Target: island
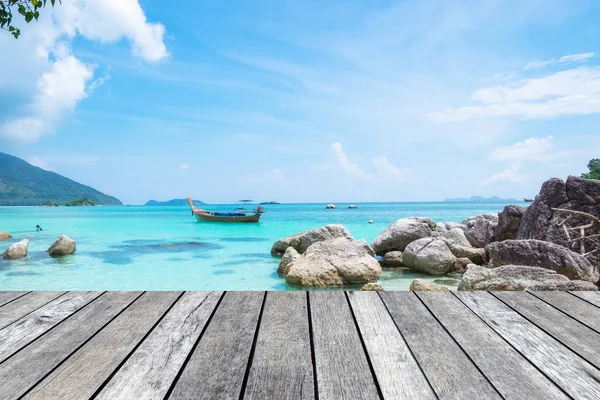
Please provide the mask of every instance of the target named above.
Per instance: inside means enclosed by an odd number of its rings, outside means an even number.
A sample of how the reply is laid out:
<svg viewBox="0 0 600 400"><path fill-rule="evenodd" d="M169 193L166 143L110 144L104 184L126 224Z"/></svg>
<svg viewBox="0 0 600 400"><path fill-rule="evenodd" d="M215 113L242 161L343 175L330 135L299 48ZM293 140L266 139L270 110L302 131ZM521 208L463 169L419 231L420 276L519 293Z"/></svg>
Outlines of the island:
<svg viewBox="0 0 600 400"><path fill-rule="evenodd" d="M69 207L96 206L95 202L92 200L84 198L78 198L71 201L65 203L65 206Z"/></svg>
<svg viewBox="0 0 600 400"><path fill-rule="evenodd" d="M522 202L513 198L501 198L497 196L489 197L488 198L479 196L472 196L469 198L450 198L444 199L444 202L469 202L492 203L500 203L505 204Z"/></svg>
<svg viewBox="0 0 600 400"><path fill-rule="evenodd" d="M145 202L145 206L189 206L189 204L187 198L183 198L185 199L174 199L166 201L162 201L150 200L146 203ZM193 204L196 205L202 205L207 204L203 202L198 200L193 200Z"/></svg>

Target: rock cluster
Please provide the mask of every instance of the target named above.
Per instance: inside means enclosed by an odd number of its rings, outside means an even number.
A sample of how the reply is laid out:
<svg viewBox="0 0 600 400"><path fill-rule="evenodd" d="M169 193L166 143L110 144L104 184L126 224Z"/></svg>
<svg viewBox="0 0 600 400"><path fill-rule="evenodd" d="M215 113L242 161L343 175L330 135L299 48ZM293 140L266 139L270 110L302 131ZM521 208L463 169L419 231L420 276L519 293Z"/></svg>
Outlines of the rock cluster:
<svg viewBox="0 0 600 400"><path fill-rule="evenodd" d="M75 251L76 247L75 241L65 235L61 235L52 245L47 251L51 257L59 257L71 254ZM10 260L19 259L27 257L28 251L29 241L28 239L24 239L11 245L2 255L3 259Z"/></svg>

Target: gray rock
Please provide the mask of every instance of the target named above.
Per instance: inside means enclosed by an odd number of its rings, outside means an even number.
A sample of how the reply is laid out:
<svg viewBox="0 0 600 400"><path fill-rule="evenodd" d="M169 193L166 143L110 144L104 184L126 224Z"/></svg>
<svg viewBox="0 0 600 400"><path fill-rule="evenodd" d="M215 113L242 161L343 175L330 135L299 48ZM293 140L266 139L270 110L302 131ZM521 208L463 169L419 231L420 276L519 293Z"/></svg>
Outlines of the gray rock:
<svg viewBox="0 0 600 400"><path fill-rule="evenodd" d="M393 268L402 267L403 265L403 253L400 251L392 251L387 253L383 256L382 265L384 267L388 267Z"/></svg>
<svg viewBox="0 0 600 400"><path fill-rule="evenodd" d="M446 291L450 290L447 287L441 286L425 280L419 278L414 280L413 281L410 286L410 290L413 291Z"/></svg>
<svg viewBox="0 0 600 400"><path fill-rule="evenodd" d="M453 270L456 266L457 260L450 250L445 241L432 238L422 238L411 243L407 246L403 255L403 265L411 269L433 275L442 275Z"/></svg>
<svg viewBox="0 0 600 400"><path fill-rule="evenodd" d="M470 259L472 263L480 265L486 264L486 253L485 249L481 248L477 248L461 246L457 245L450 245L449 248L453 255L458 258L465 258Z"/></svg>
<svg viewBox="0 0 600 400"><path fill-rule="evenodd" d="M300 254L292 247L288 247L285 252L280 262L278 269L278 274L283 275L287 275L289 271L290 265L296 258L300 257Z"/></svg>
<svg viewBox="0 0 600 400"><path fill-rule="evenodd" d="M473 263L473 261L468 258L457 258L456 266L455 268L455 272L459 272L462 273L466 271L467 266Z"/></svg>
<svg viewBox="0 0 600 400"><path fill-rule="evenodd" d="M0 241L6 240L11 238L13 237L9 234L5 232L0 232Z"/></svg>
<svg viewBox="0 0 600 400"><path fill-rule="evenodd" d="M360 291L384 291L384 289L380 284L376 283L368 283L361 287Z"/></svg>
<svg viewBox="0 0 600 400"><path fill-rule="evenodd" d="M443 237L449 245L455 245L472 248L473 247L467 238L464 231L459 228L452 228L445 233Z"/></svg>
<svg viewBox="0 0 600 400"><path fill-rule="evenodd" d="M492 241L500 241L517 239L518 232L521 221L526 209L517 205L508 205L498 215L498 223L494 231Z"/></svg>
<svg viewBox="0 0 600 400"><path fill-rule="evenodd" d="M297 252L301 254L312 244L316 242L323 241L335 238L342 237L353 240L353 239L350 233L343 225L335 224L331 224L322 227L299 233L293 235L280 240L274 243L271 250L271 255L282 257L288 247L294 247Z"/></svg>
<svg viewBox="0 0 600 400"><path fill-rule="evenodd" d="M8 248L3 254L3 258L9 260L23 258L27 256L28 251L29 239L24 239L19 242L15 243Z"/></svg>
<svg viewBox="0 0 600 400"><path fill-rule="evenodd" d="M453 222L446 222L445 224L447 229L449 230L454 228L458 228L464 231L466 230L466 225Z"/></svg>
<svg viewBox="0 0 600 400"><path fill-rule="evenodd" d="M491 242L498 220L498 216L494 214L484 214L466 219L463 223L465 223L467 227L465 233L466 237L472 246L479 248L482 248Z"/></svg>
<svg viewBox="0 0 600 400"><path fill-rule="evenodd" d="M445 223L436 223L436 228L435 226L434 232L436 232L439 234L444 235L448 232L448 228L447 228Z"/></svg>
<svg viewBox="0 0 600 400"><path fill-rule="evenodd" d="M463 275L461 282L459 283L458 290L485 290L508 291L533 290L582 290L597 291L598 289L595 285L589 282L577 280L571 281L565 276L548 269L535 267L516 265L508 265L496 268L488 268L471 264Z"/></svg>
<svg viewBox="0 0 600 400"><path fill-rule="evenodd" d="M317 242L308 247L304 253L292 259L287 265L286 282L292 285L310 287L333 287L348 284L361 284L378 281L382 270L378 261L366 250L361 242L347 239L343 237Z"/></svg>
<svg viewBox="0 0 600 400"><path fill-rule="evenodd" d="M600 273L597 268L593 267L586 258L561 246L548 242L537 240L505 240L507 241L491 243L486 247L486 251L489 257L489 262L490 266L498 267L505 265L524 265L534 267L538 267L552 270L573 280L583 280L595 283L600 279Z"/></svg>
<svg viewBox="0 0 600 400"><path fill-rule="evenodd" d="M47 251L49 255L53 257L57 257L69 255L76 251L76 242L70 238L64 235L61 235Z"/></svg>
<svg viewBox="0 0 600 400"><path fill-rule="evenodd" d="M372 244L372 246L377 255L383 255L391 251L404 251L406 247L413 241L430 236L436 227L436 223L429 218L417 217L398 220L382 231Z"/></svg>

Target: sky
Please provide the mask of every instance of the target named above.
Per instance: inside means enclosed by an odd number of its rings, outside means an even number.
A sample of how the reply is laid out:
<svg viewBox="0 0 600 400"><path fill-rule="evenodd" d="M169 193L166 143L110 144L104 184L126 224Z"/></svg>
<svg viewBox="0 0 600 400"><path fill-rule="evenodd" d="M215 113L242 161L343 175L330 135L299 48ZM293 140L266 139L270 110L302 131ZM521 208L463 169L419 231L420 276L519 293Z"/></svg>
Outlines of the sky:
<svg viewBox="0 0 600 400"><path fill-rule="evenodd" d="M23 35L17 40L0 31L0 150L134 204L191 196L209 203L229 203L249 197L258 201L303 202L439 201L449 197L494 196L519 198L535 196L546 178L582 174L591 158L600 158L600 2L593 0L345 0L179 1L168 7L161 0L64 0L56 8L43 10L38 22L27 25L17 17Z"/></svg>

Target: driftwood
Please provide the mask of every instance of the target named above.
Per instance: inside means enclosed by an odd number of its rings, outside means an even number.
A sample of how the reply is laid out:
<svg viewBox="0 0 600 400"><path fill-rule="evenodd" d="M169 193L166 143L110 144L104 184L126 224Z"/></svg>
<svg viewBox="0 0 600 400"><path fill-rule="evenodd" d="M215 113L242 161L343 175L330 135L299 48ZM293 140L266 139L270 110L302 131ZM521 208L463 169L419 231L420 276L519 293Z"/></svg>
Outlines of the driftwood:
<svg viewBox="0 0 600 400"><path fill-rule="evenodd" d="M586 230L593 229L600 229L600 221L598 218L591 214L579 211L566 209L552 208L553 211L563 213L568 215L563 221L558 224L558 226L562 226L567 237L568 243L572 243L574 245L578 242L580 242L580 254L585 257L599 250L600 250L600 246L590 251L586 251L586 241L600 237L600 234L588 235ZM564 224L573 217L582 217L590 220L591 222L587 224L572 227L568 227ZM576 231L579 235L572 238L571 235L571 231Z"/></svg>

